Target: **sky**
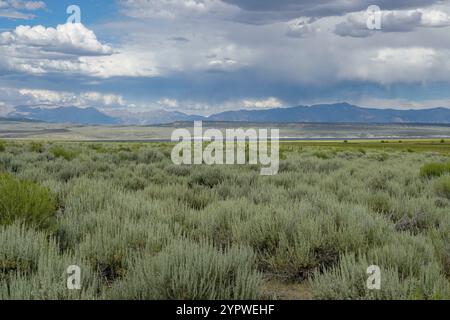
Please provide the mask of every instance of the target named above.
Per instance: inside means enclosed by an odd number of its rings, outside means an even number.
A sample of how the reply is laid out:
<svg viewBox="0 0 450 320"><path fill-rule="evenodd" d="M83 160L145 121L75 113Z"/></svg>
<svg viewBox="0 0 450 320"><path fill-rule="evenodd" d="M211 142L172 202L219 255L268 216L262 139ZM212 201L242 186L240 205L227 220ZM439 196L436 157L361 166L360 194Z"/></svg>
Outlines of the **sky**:
<svg viewBox="0 0 450 320"><path fill-rule="evenodd" d="M347 102L365 107L411 109L450 107L450 1L432 0L309 0L88 0L80 1L50 0L44 1L0 0L0 116L11 112L15 106L26 105L50 108L60 106L96 107L107 113L128 112L135 113L156 110L179 111L191 114L207 115L227 110L273 108L324 103ZM68 14L67 8L74 4L80 8L80 21L74 20L73 11ZM374 5L382 10L374 15L368 14L368 8Z"/></svg>

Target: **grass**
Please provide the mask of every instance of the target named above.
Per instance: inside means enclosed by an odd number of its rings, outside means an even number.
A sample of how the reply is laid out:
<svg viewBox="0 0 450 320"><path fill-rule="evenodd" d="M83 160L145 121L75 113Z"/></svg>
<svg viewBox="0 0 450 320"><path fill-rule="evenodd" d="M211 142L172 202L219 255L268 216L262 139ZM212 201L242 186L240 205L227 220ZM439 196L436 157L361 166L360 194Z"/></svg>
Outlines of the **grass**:
<svg viewBox="0 0 450 320"><path fill-rule="evenodd" d="M11 224L17 220L39 227L47 227L52 224L55 217L56 209L56 204L53 195L45 188L31 181L20 180L9 174L0 174L0 225L6 225Z"/></svg>
<svg viewBox="0 0 450 320"><path fill-rule="evenodd" d="M77 153L73 151L62 148L64 147L58 146L54 146L50 151L53 156L57 158L62 158L69 161L74 159L77 155Z"/></svg>
<svg viewBox="0 0 450 320"><path fill-rule="evenodd" d="M444 176L446 177L442 177L435 182L435 187L434 185L437 194L448 199L450 199L450 176Z"/></svg>
<svg viewBox="0 0 450 320"><path fill-rule="evenodd" d="M428 178L441 176L446 173L450 173L450 162L446 163L429 163L424 165L421 169L421 175Z"/></svg>
<svg viewBox="0 0 450 320"><path fill-rule="evenodd" d="M29 143L29 151L39 153L43 153L45 149L44 146L45 145L41 142L33 141Z"/></svg>
<svg viewBox="0 0 450 320"><path fill-rule="evenodd" d="M364 299L450 299L450 197L449 176L446 170L450 148L447 142L398 140L385 143L379 141L317 142L288 142L280 144L283 156L278 176L259 176L259 166L174 166L170 159L171 143L121 143L5 142L0 160L0 299ZM70 291L65 287L67 278L65 271L69 265L79 265L82 271L82 291ZM372 292L365 287L367 266L380 265L383 280L381 290ZM42 221L52 221L49 226Z"/></svg>

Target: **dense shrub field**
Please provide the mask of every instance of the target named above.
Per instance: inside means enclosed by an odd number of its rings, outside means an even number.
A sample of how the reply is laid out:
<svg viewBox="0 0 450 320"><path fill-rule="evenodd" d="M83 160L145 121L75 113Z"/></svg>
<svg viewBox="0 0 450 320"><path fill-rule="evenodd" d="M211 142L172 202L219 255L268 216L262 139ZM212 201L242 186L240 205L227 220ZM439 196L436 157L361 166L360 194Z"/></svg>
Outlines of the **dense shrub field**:
<svg viewBox="0 0 450 320"><path fill-rule="evenodd" d="M170 159L171 146L167 144L0 142L0 299L286 299L281 288L297 285L303 289L289 298L342 299L450 299L450 154L422 151L383 149L309 146L293 143L282 145L280 172L275 176L260 176L258 166L175 166ZM82 290L68 290L66 268L75 264L82 269ZM370 290L366 288L367 267L376 264L381 268L381 290Z"/></svg>

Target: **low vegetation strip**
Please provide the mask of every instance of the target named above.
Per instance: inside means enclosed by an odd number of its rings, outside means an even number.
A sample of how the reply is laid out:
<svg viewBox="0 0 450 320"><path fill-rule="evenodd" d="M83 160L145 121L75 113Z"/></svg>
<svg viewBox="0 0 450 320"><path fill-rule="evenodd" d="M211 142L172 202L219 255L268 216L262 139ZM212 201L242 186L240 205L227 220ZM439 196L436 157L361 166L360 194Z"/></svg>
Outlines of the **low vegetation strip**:
<svg viewBox="0 0 450 320"><path fill-rule="evenodd" d="M176 166L169 160L173 145L165 143L96 143L20 142L8 141L0 151L0 299L307 299L450 299L450 225L449 148L432 149L410 143L407 148L390 148L393 143L357 144L351 141L322 144L282 143L280 147L280 172L274 176L260 176L258 165L212 166ZM378 264L382 275L381 290L371 290L366 287L367 267ZM82 281L80 290L68 290L66 269L72 265L80 266ZM292 288L301 288L296 294Z"/></svg>

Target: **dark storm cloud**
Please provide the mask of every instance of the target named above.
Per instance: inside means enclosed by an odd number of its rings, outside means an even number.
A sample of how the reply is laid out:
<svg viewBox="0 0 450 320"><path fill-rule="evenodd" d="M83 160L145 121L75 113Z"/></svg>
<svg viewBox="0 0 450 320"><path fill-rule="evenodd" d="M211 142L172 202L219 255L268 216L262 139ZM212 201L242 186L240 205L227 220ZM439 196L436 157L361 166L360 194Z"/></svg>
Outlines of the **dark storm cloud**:
<svg viewBox="0 0 450 320"><path fill-rule="evenodd" d="M237 19L249 23L261 24L289 20L299 16L314 17L340 16L347 13L365 10L371 5L378 5L384 10L394 10L424 7L443 2L439 0L377 0L379 1L369 0L352 1L342 0L275 0L222 0L223 2L240 7L244 11Z"/></svg>

